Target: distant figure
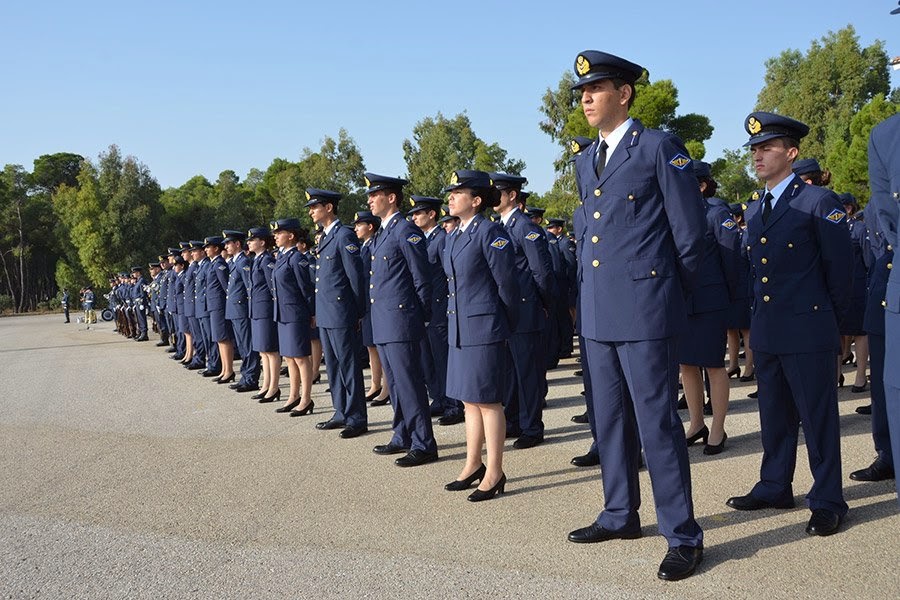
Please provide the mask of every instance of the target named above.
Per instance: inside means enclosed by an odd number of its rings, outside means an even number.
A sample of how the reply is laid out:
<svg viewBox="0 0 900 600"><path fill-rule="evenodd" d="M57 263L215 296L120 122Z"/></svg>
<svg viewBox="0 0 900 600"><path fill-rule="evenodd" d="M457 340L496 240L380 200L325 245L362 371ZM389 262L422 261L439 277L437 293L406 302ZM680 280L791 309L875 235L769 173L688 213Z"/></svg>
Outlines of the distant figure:
<svg viewBox="0 0 900 600"><path fill-rule="evenodd" d="M62 294L62 298L61 302L64 313L65 319L65 323L70 323L69 306L69 294L68 290L64 287Z"/></svg>
<svg viewBox="0 0 900 600"><path fill-rule="evenodd" d="M85 319L85 323L88 324L96 323L96 319L94 309L94 293L90 285L85 288L83 295L83 303Z"/></svg>

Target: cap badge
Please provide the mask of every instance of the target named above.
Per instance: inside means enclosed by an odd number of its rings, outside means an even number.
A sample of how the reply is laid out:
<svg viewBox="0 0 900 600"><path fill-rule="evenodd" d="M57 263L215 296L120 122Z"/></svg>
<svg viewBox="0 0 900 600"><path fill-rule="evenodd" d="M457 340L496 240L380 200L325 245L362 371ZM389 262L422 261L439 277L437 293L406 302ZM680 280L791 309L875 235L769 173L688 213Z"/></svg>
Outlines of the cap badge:
<svg viewBox="0 0 900 600"><path fill-rule="evenodd" d="M457 185L459 182L458 176L456 172L452 172L450 179L450 184L453 185Z"/></svg>
<svg viewBox="0 0 900 600"><path fill-rule="evenodd" d="M583 77L585 75L590 71L591 67L589 61L582 55L578 55L576 62L576 71L578 75Z"/></svg>
<svg viewBox="0 0 900 600"><path fill-rule="evenodd" d="M756 118L751 116L748 120L747 125L748 131L753 135L758 134L762 129L762 125Z"/></svg>
<svg viewBox="0 0 900 600"><path fill-rule="evenodd" d="M309 192L305 192L305 196L307 200L307 201L311 200L311 196Z"/></svg>
<svg viewBox="0 0 900 600"><path fill-rule="evenodd" d="M574 140L573 139L570 143L570 149L572 153L577 153L581 151L581 147L578 141Z"/></svg>
<svg viewBox="0 0 900 600"><path fill-rule="evenodd" d="M365 183L367 187L371 187L371 183L368 177L364 177Z"/></svg>

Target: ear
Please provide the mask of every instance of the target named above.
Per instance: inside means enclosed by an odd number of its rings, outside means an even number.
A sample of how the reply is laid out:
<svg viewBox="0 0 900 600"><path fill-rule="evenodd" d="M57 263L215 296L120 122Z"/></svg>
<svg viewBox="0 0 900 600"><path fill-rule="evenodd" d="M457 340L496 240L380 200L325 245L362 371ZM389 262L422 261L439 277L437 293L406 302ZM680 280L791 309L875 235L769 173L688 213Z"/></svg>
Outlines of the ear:
<svg viewBox="0 0 900 600"><path fill-rule="evenodd" d="M620 97L619 102L621 106L627 106L630 100L634 94L634 88L632 84L626 83L619 88Z"/></svg>
<svg viewBox="0 0 900 600"><path fill-rule="evenodd" d="M787 155L791 162L793 163L796 159L799 154L799 148L791 146L787 148Z"/></svg>

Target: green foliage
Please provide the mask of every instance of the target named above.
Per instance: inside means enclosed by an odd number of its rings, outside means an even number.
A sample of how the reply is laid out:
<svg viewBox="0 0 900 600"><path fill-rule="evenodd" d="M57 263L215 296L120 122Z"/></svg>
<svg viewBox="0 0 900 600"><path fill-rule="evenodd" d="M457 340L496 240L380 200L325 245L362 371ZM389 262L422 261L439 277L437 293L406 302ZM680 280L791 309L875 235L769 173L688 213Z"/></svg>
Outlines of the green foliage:
<svg viewBox="0 0 900 600"><path fill-rule="evenodd" d="M441 198L443 188L447 183L452 172L459 169L473 169L514 173L521 173L525 166L524 161L508 158L507 152L496 143L490 144L478 138L472 128L470 119L464 112L448 119L440 113L434 117L426 117L414 126L412 140L407 139L403 141L404 158L407 164L410 193Z"/></svg>
<svg viewBox="0 0 900 600"><path fill-rule="evenodd" d="M835 156L836 149L851 144L850 124L853 115L878 94L886 95L890 93L888 58L882 42L878 41L865 48L861 47L854 28L849 25L837 32L830 32L817 41L813 41L805 55L797 50L787 50L766 62L765 84L758 97L756 109L775 112L803 121L810 126L810 134L802 141L801 154L823 160L827 155ZM833 169L835 165L826 163L826 168Z"/></svg>
<svg viewBox="0 0 900 600"><path fill-rule="evenodd" d="M356 144L345 129L341 128L337 140L327 136L323 141L320 150L315 152L308 148L304 149L299 165L299 177L305 188L316 188L339 192L343 197L338 205L338 215L344 223L349 223L356 212L365 208L367 199L364 188L364 180L365 166L361 153ZM300 218L309 223L308 210L303 208L301 213L292 215Z"/></svg>
<svg viewBox="0 0 900 600"><path fill-rule="evenodd" d="M711 162L711 173L713 178L718 184L717 196L730 203L746 201L752 192L759 187L757 180L750 175L750 154L745 148L735 150L725 150L723 157Z"/></svg>
<svg viewBox="0 0 900 600"><path fill-rule="evenodd" d="M40 190L51 193L63 184L73 187L77 184L77 177L84 159L81 155L70 153L56 153L42 156L34 160L34 169L32 175L34 185Z"/></svg>
<svg viewBox="0 0 900 600"><path fill-rule="evenodd" d="M164 213L160 235L160 239L170 240L173 244L176 241L187 241L191 239L199 239L212 234L216 225L216 217L214 211L214 197L216 192L212 184L205 177L197 175L193 177L180 187L167 189L161 195L160 200Z"/></svg>
<svg viewBox="0 0 900 600"><path fill-rule="evenodd" d="M868 176L868 142L871 129L878 123L900 111L900 104L889 102L883 95L878 94L855 114L850 123L850 142L839 141L833 144L827 159L832 175L831 187L839 193L850 192L856 197L862 208L866 204L870 195Z"/></svg>

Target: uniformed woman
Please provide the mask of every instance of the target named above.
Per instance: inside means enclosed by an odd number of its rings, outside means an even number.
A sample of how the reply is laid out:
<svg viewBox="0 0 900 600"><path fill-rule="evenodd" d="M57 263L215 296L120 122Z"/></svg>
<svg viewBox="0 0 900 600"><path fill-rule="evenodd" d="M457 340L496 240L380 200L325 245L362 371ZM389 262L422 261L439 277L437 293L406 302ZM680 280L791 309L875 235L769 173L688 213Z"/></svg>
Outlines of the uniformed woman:
<svg viewBox="0 0 900 600"><path fill-rule="evenodd" d="M755 377L755 370L752 351L750 344L751 295L750 286L750 262L747 254L746 231L746 224L743 218L743 205L740 203L730 204L733 219L737 223L741 233L741 244L740 259L738 263L736 296L732 301L728 323L727 340L729 362L728 363L728 378L737 377L743 382L753 381ZM745 359L743 375L739 364L740 344L741 337L744 341Z"/></svg>
<svg viewBox="0 0 900 600"><path fill-rule="evenodd" d="M366 292L365 306L366 310L361 321L361 334L362 342L367 350L371 372L371 380L369 388L366 393L366 401L374 401L373 405L383 405L390 402L387 383L376 347L373 338L369 294L372 245L374 237L380 226L380 219L368 211L357 212L353 225L355 233L362 243L360 249L360 254L364 268L363 272L364 288Z"/></svg>
<svg viewBox="0 0 900 600"><path fill-rule="evenodd" d="M323 355L323 350L317 327L311 325L310 330L311 357L312 380L312 384L319 383L321 378L320 372ZM315 280L316 257L312 249L312 242L308 235L298 240L296 247L302 256L301 261L306 261L308 265L311 280Z"/></svg>
<svg viewBox="0 0 900 600"><path fill-rule="evenodd" d="M254 255L251 263L248 311L251 327L251 349L259 353L262 370L260 392L252 397L261 403L272 402L280 398L279 380L281 357L279 353L279 347L277 326L274 320L274 290L272 276L275 265L275 259L272 253L274 238L269 228L262 227L249 229L247 240L249 250Z"/></svg>
<svg viewBox="0 0 900 600"><path fill-rule="evenodd" d="M737 294L737 274L740 256L740 230L725 202L714 197L717 186L710 173L710 165L700 161L694 161L693 166L704 201L707 227L702 258L696 282L688 298L688 325L677 341L677 353L681 368L682 380L691 420L686 435L688 446L701 439L706 443L703 454L718 454L723 450L727 436L723 427L729 400L729 385L724 363L727 324L731 301ZM710 395L713 412L712 430L705 425L703 411L704 388L701 367L706 369L710 386Z"/></svg>
<svg viewBox="0 0 900 600"><path fill-rule="evenodd" d="M502 374L509 369L507 341L515 323L515 306L519 296L512 245L502 226L485 219L484 210L498 205L499 194L487 173L470 170L455 171L448 187L450 213L460 220L459 230L447 240L442 264L449 281L448 318L449 352L446 396L464 403L466 435L466 461L457 479L444 487L449 491L464 490L479 480L479 488L467 498L474 502L487 500L504 491L507 478L501 466L505 436L505 417L502 403L504 392ZM487 464L482 463L482 450L486 446Z"/></svg>
<svg viewBox="0 0 900 600"><path fill-rule="evenodd" d="M204 247L207 257L211 260L206 270L206 303L210 327L212 342L217 345L221 364L221 371L214 381L219 384L225 384L235 381L235 372L233 367L234 353L233 336L230 325L225 318L226 293L228 285L228 265L222 254L224 249L224 239L218 236L206 237Z"/></svg>
<svg viewBox="0 0 900 600"><path fill-rule="evenodd" d="M856 369L855 380L851 388L853 392L860 393L867 390L866 372L869 355L868 340L863 324L866 307L868 275L864 254L864 245L866 234L865 222L858 215L858 203L852 194L846 193L838 195L847 213L847 224L850 230L853 253L853 272L850 299L850 306L839 327L842 338L842 352L839 367L839 385L843 385L844 377L840 370L840 364L853 364L854 356L851 350L851 344L855 345L856 353Z"/></svg>
<svg viewBox="0 0 900 600"><path fill-rule="evenodd" d="M297 240L308 235L297 219L289 218L273 222L271 227L280 250L272 275L275 294L274 319L277 324L280 355L286 360L290 382L290 393L285 405L275 410L280 413L289 412L292 417L311 414L314 406L311 396L312 376L309 328L314 314L314 293L307 261L304 265L303 257L296 247Z"/></svg>

